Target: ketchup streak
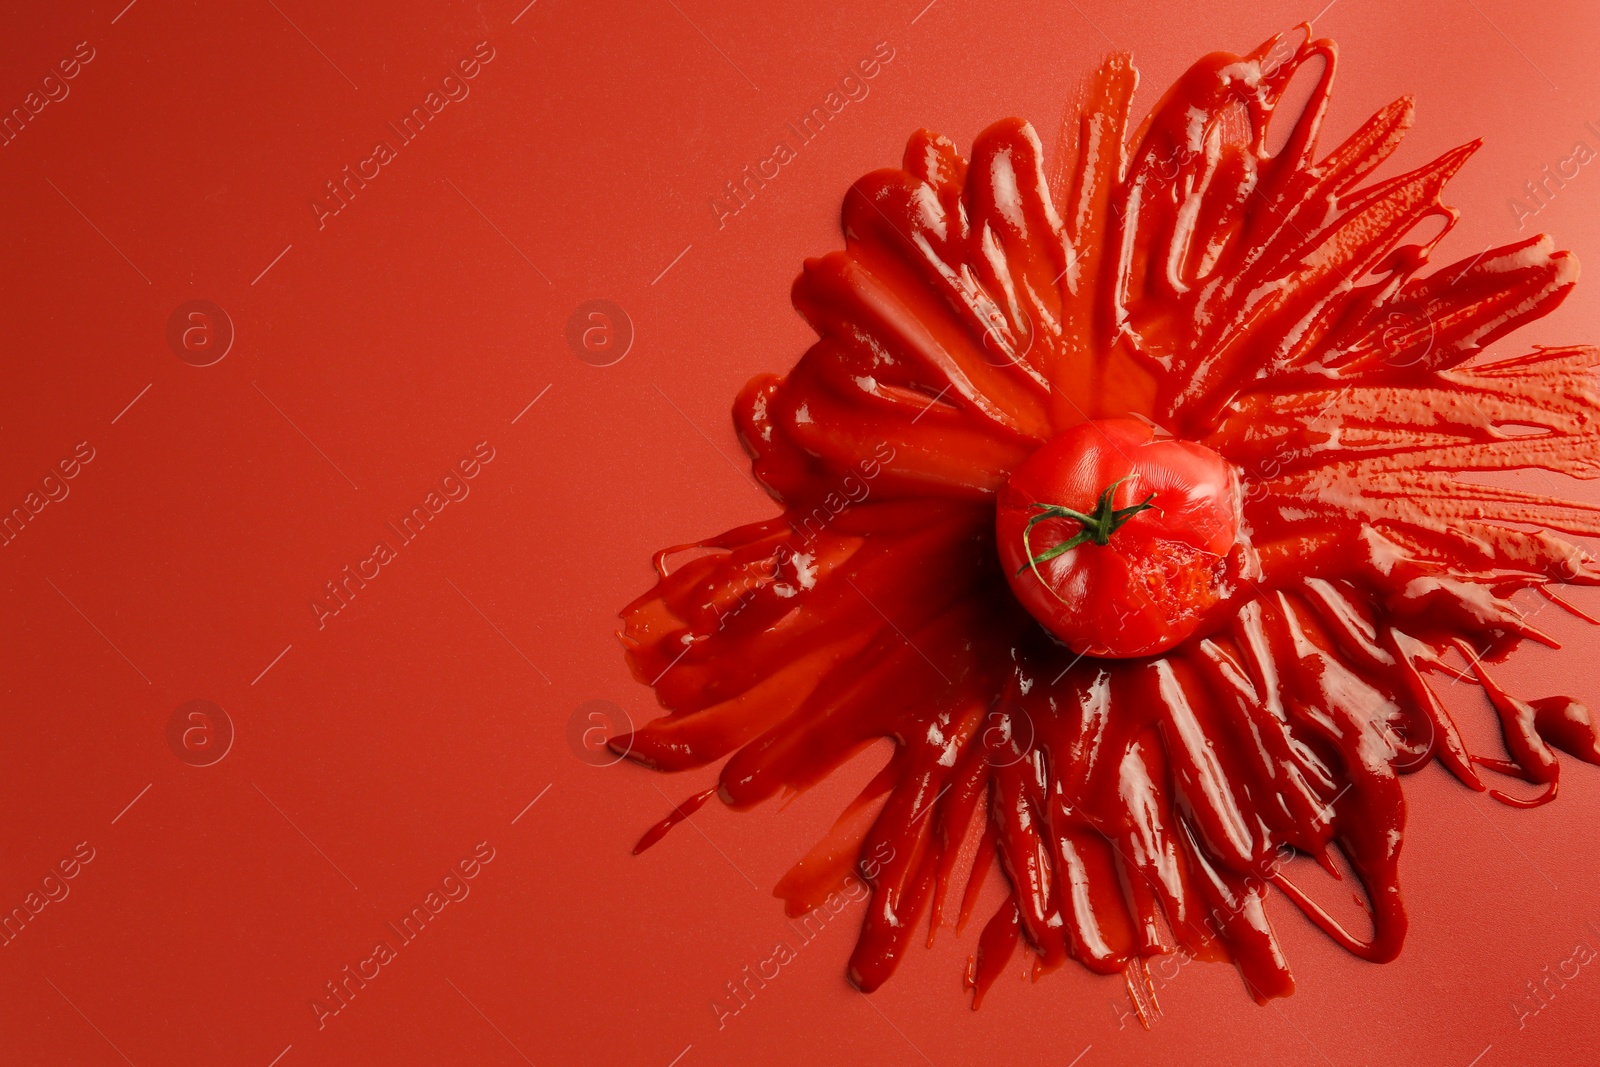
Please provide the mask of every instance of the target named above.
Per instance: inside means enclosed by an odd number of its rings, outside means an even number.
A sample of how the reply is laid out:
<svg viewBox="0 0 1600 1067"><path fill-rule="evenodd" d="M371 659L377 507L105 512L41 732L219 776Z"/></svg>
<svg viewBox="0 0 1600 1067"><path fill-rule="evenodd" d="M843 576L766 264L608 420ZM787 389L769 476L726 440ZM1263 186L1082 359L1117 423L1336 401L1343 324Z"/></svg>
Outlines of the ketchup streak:
<svg viewBox="0 0 1600 1067"><path fill-rule="evenodd" d="M1600 764L1600 736L1586 707L1564 696L1525 701L1500 688L1487 668L1526 638L1554 646L1509 598L1528 589L1581 616L1545 586L1600 584L1591 556L1560 535L1600 535L1600 508L1454 476L1537 469L1587 479L1600 475L1595 347L1549 348L1489 362L1473 360L1493 340L1555 308L1576 283L1577 261L1541 235L1420 275L1457 215L1438 198L1476 142L1399 177L1362 183L1395 149L1413 117L1409 98L1385 107L1331 153L1317 154L1337 51L1308 32L1297 48L1276 37L1245 57L1216 53L1195 63L1136 130L1128 118L1137 75L1126 55L1109 56L1066 113L1053 161L1028 123L1005 119L980 134L967 161L947 139L919 130L897 168L862 177L843 202L844 250L806 261L792 300L820 337L789 374L757 376L735 401L735 425L783 514L701 542L622 614L629 663L670 712L612 744L663 772L723 763L715 792L734 809L811 787L878 738L892 738L894 754L824 839L779 882L791 916L818 905L867 854L884 855L848 976L871 992L892 974L924 917L940 926L962 843L982 825L983 840L960 907L963 923L994 857L1011 893L983 931L967 978L977 1002L1021 943L1043 973L1071 957L1098 973L1122 973L1144 1018L1150 957L1175 951L1234 962L1257 1001L1290 994L1294 984L1262 904L1275 887L1349 952L1373 962L1395 958L1407 929L1397 872L1406 809L1398 776L1437 758L1471 789L1484 791L1480 770L1538 786L1532 801L1489 792L1517 807L1555 799L1561 751ZM1222 456L1238 481L1239 530L1203 625L1172 648L1136 659L1078 655L1052 639L1015 598L995 544L996 496L1017 466L1072 425L1131 415ZM1367 898L1371 931L1348 931L1280 870L1286 856L1310 856L1337 875L1340 855ZM1435 673L1477 685L1500 720L1508 759L1471 754L1429 682ZM1293 76L1310 63L1317 84L1277 153L1266 150L1267 127ZM697 794L639 842L643 850L711 794ZM868 499L851 496L851 479L887 454ZM1404 243L1429 218L1442 222L1437 237Z"/></svg>

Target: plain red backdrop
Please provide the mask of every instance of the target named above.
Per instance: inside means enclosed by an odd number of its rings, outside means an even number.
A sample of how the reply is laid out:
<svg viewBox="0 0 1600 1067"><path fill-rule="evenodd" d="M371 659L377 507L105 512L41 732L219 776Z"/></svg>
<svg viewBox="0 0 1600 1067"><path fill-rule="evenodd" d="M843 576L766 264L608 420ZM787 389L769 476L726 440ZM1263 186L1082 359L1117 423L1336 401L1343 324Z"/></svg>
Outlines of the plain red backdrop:
<svg viewBox="0 0 1600 1067"><path fill-rule="evenodd" d="M1134 51L1144 107L1202 51L1244 48L1318 13L1311 4L889 2L847 9L685 0L312 4L299 0L109 4L10 5L0 39L0 109L10 110L84 40L95 56L0 152L4 385L0 392L0 509L10 511L84 440L96 456L0 553L0 912L19 906L81 841L95 856L0 952L0 1062L24 1064L426 1064L1045 1063L1585 1063L1599 1032L1600 976L1585 968L1521 1025L1511 1004L1598 934L1600 769L1569 765L1558 803L1532 812L1504 809L1430 769L1412 777L1405 882L1414 925L1400 961L1376 968L1337 951L1291 910L1274 909L1300 988L1292 999L1257 1008L1229 968L1190 965L1159 991L1165 1014L1148 1033L1131 1021L1119 983L1069 967L1036 984L1004 978L978 1014L968 1010L959 979L976 934L944 934L869 1000L842 978L859 909L831 925L723 1028L711 1004L789 932L769 889L850 795L846 781L747 815L712 806L642 858L628 855L640 830L711 778L589 766L568 742L574 710L594 699L649 717L653 697L627 675L614 634L616 609L649 585L648 553L772 513L748 478L727 417L733 392L754 372L788 367L809 341L786 296L802 257L836 247L838 201L856 175L897 161L906 135L924 124L965 144L990 121L1020 113L1052 138L1066 92L1112 46ZM1600 171L1583 168L1520 234L1507 201L1583 142L1600 149L1594 10L1582 3L1335 0L1316 23L1343 48L1330 139L1402 92L1417 94L1420 119L1397 164L1408 168L1474 136L1487 140L1447 196L1466 213L1442 252L1455 259L1539 229L1600 263ZM895 58L749 205L720 226L709 202L882 41ZM495 456L428 528L320 628L312 602L483 440ZM482 841L495 851L458 900L320 1027L312 1003ZM311 204L485 40L494 59L322 227ZM1600 634L1549 611L1565 650L1523 652L1501 675L1538 693L1563 690L1595 703ZM636 333L625 359L595 368L568 349L567 318L591 298L619 304ZM237 334L224 360L195 368L168 348L167 319L191 299L220 304ZM231 749L211 767L186 764L167 740L174 709L196 698L220 704L236 730ZM1590 283L1514 344L1600 341L1600 283Z"/></svg>

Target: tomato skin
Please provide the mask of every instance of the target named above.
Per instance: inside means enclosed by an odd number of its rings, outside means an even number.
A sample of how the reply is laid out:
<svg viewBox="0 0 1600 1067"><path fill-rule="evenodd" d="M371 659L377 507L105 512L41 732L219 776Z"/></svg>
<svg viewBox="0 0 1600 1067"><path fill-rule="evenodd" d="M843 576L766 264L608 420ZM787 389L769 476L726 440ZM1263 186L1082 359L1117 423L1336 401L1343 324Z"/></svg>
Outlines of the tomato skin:
<svg viewBox="0 0 1600 1067"><path fill-rule="evenodd" d="M1012 589L1020 602L1046 629L1079 654L1121 658L1151 655L1173 647L1192 635L1220 596L1225 558L1237 540L1239 521L1238 483L1229 464L1216 452L1193 442L1158 436L1150 425L1130 417L1084 422L1065 431L1018 466L999 495L996 522L998 552ZM1029 561L1088 530L1078 519L1050 516L1028 526L1047 504L1093 515L1103 492L1115 484L1110 506L1125 512L1148 500L1150 508L1127 514L1101 544L1090 539L1032 567Z"/></svg>

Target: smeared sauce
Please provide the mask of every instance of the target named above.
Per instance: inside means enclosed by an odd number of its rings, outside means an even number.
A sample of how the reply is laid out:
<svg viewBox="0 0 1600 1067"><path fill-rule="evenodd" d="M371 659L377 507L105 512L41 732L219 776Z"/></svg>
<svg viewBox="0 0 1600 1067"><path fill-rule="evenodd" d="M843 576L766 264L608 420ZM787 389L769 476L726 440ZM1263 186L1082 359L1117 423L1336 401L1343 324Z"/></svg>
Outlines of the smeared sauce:
<svg viewBox="0 0 1600 1067"><path fill-rule="evenodd" d="M828 834L777 886L792 915L816 906L869 854L884 856L848 975L865 992L887 980L922 926L944 923L963 841L982 835L959 909L964 922L996 857L1011 892L983 930L967 978L978 999L1022 945L1042 973L1070 958L1099 973L1123 973L1143 1016L1147 957L1174 952L1234 963L1258 1001L1289 994L1294 984L1262 903L1277 889L1346 950L1372 962L1395 958L1407 930L1398 872L1406 810L1399 777L1436 758L1474 791L1489 773L1538 787L1520 806L1555 799L1562 752L1600 764L1600 736L1586 707L1566 697L1518 698L1495 683L1490 667L1526 638L1552 645L1511 597L1550 586L1600 584L1600 570L1570 537L1600 535L1600 508L1507 487L1502 472L1535 469L1585 479L1600 475L1594 347L1544 348L1513 357L1478 358L1486 345L1554 308L1574 286L1578 264L1542 235L1422 274L1457 215L1438 198L1476 143L1394 178L1370 179L1413 121L1409 99L1389 104L1332 152L1318 148L1337 53L1308 34L1299 46L1277 37L1248 55L1200 59L1135 129L1129 111L1137 75L1126 56L1110 56L1067 110L1052 159L1029 124L1007 119L982 132L964 159L950 141L922 130L910 139L902 165L858 180L843 203L844 250L807 261L792 298L820 338L788 374L756 377L735 401L736 428L783 514L657 557L658 585L623 611L628 660L669 713L613 744L653 769L682 772L723 760L715 792L735 809L811 787L876 740L892 738L895 753ZM1049 637L1011 594L995 548L995 495L1016 466L1070 425L1131 414L1222 455L1239 477L1240 525L1221 599L1195 634L1164 653L1134 660L1078 656ZM1296 855L1354 874L1367 901L1368 929L1350 931L1285 872ZM1476 685L1504 731L1505 757L1472 754L1432 686L1436 676ZM1316 84L1277 152L1268 151L1268 125L1300 70ZM645 848L710 794L699 794L639 843Z"/></svg>

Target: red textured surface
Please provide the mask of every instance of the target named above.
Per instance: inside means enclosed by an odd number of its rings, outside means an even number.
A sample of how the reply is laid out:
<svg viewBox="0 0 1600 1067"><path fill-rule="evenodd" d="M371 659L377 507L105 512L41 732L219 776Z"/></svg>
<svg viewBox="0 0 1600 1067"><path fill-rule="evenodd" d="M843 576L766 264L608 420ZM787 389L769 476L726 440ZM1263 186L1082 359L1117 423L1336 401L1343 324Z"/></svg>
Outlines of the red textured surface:
<svg viewBox="0 0 1600 1067"><path fill-rule="evenodd" d="M1190 964L1158 989L1165 1014L1148 1034L1133 1021L1119 983L1067 968L1036 986L1004 978L974 1015L957 980L977 930L917 952L870 1002L843 983L853 909L808 942L786 925L769 888L852 792L850 781L743 816L710 805L643 858L627 855L640 830L710 778L588 766L569 746L569 719L596 698L648 717L650 693L626 676L613 612L648 585L647 553L772 513L745 473L726 413L750 374L787 367L810 340L787 300L801 258L837 246L837 205L849 180L897 158L907 132L926 124L965 144L993 119L1016 113L1051 131L1066 92L1112 44L1133 50L1145 104L1203 50L1245 48L1316 12L1290 6L901 4L838 12L701 4L432 6L136 3L29 11L0 45L0 108L11 109L85 39L95 55L0 151L6 354L0 414L0 509L11 510L85 440L95 455L0 552L0 684L4 685L0 911L10 912L85 840L95 855L0 951L1 1061L21 1063L488 1063L993 1062L1101 1063L1166 1055L1188 1063L1584 1063L1600 981L1582 962L1600 942L1600 851L1589 829L1600 773L1573 763L1553 806L1511 812L1429 770L1412 777L1404 878L1413 927L1401 960L1381 968L1350 959L1285 906L1275 911L1300 987L1295 998L1258 1009L1229 968ZM1600 177L1585 164L1520 231L1507 200L1600 138L1594 20L1582 5L1427 4L1399 13L1341 0L1316 25L1343 49L1330 140L1400 93L1418 96L1418 123L1388 174L1480 135L1488 142L1448 190L1464 217L1437 262L1545 229L1589 263L1600 262ZM707 203L883 40L895 56L826 130L722 228ZM495 57L321 229L310 202L426 96L482 40ZM495 858L322 1027L312 1005L455 866L486 840ZM1500 680L1600 703L1591 670L1600 633L1550 611L1540 619L1567 647L1521 652ZM625 308L637 335L623 360L594 368L568 350L568 316L595 297ZM237 334L223 360L195 368L168 349L168 317L192 299L220 304ZM226 709L233 747L211 767L186 765L168 744L173 711L198 698ZM1600 340L1600 284L1592 280L1512 346ZM413 543L388 531L484 440L495 455ZM310 603L384 539L397 554L322 627ZM797 957L720 1028L712 1004L782 940ZM1566 972L1536 1015L1525 983Z"/></svg>

